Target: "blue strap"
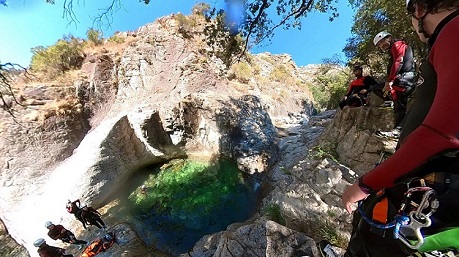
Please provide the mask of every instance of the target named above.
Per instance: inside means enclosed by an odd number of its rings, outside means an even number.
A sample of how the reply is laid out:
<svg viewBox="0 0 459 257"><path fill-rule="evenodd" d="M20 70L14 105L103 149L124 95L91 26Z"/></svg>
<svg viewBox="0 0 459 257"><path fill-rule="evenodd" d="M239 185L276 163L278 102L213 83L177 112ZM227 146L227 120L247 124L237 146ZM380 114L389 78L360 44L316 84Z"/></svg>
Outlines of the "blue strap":
<svg viewBox="0 0 459 257"><path fill-rule="evenodd" d="M394 232L394 237L398 238L395 236L398 235L398 232L401 225L407 225L409 221L409 217L404 215L396 215L394 220L389 223L384 224L382 223L376 222L366 216L363 210L362 204L361 200L358 204L358 210L362 218L370 225L379 229L388 229L394 227L395 227Z"/></svg>

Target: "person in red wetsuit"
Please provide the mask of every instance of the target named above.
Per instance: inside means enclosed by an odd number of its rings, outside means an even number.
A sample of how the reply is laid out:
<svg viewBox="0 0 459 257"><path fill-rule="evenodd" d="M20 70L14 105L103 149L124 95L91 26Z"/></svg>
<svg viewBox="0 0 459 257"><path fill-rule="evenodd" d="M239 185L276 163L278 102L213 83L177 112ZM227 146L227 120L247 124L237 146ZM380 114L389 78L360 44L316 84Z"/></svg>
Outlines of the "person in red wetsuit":
<svg viewBox="0 0 459 257"><path fill-rule="evenodd" d="M346 106L352 106L357 107L362 106L367 104L367 97L369 88L377 83L373 77L369 76L363 76L363 68L359 65L355 65L353 71L356 78L355 78L350 84L347 92L340 102L339 106L342 110Z"/></svg>
<svg viewBox="0 0 459 257"><path fill-rule="evenodd" d="M396 214L400 214L402 203L407 203L404 195L411 186L424 182L427 188L435 190L439 206L424 207L435 209L431 217L432 224L420 230L423 238L459 227L459 155L459 84L459 66L456 62L459 58L459 0L406 0L407 10L412 16L412 24L422 41L428 40L429 54L420 67L420 77L416 83L416 98L407 118L401 134L397 151L385 161L363 176L343 193L342 201L347 211L351 214L353 203L364 200L360 204L364 218L356 211L354 215L354 229L345 256L406 256L415 251L393 237L393 228L380 231L367 220L374 217L376 207L387 198L387 219L386 223L393 221ZM459 240L439 240L437 250L455 249L459 248Z"/></svg>
<svg viewBox="0 0 459 257"><path fill-rule="evenodd" d="M101 238L99 238L90 243L83 251L81 257L93 257L97 255L101 252L104 252L108 250L116 241L115 234L114 232L110 232L106 234Z"/></svg>
<svg viewBox="0 0 459 257"><path fill-rule="evenodd" d="M403 126L403 121L406 114L406 109L408 98L414 89L413 84L415 76L415 66L412 48L403 40L394 39L391 34L385 31L381 31L375 36L373 41L375 45L384 51L388 52L390 57L387 69L386 83L380 84L372 88L374 93L384 100L387 100L386 96L390 96L393 103L395 117L393 134L397 134L396 137L400 134L400 131Z"/></svg>

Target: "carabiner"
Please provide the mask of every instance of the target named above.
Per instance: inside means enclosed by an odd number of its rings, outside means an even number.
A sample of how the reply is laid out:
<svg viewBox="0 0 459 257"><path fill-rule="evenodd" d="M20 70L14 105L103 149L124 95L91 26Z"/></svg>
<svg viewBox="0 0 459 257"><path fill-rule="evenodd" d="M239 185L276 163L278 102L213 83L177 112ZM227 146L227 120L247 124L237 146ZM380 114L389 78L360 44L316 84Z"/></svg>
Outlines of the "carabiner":
<svg viewBox="0 0 459 257"><path fill-rule="evenodd" d="M406 225L402 225L403 228L412 231L416 239L416 241L412 239L408 239L405 235L398 230L394 230L394 238L397 238L408 247L412 249L419 249L420 247L424 242L424 238L422 234L421 233L421 228L428 227L431 225L431 219L424 214L422 213L419 214L419 217L415 217L415 212L412 212L409 217L410 217L410 222Z"/></svg>
<svg viewBox="0 0 459 257"><path fill-rule="evenodd" d="M424 238L421 232L421 228L428 227L432 224L430 217L439 207L439 202L436 196L436 192L432 188L423 186L424 187L415 187L411 188L405 193L406 197L404 202L399 210L399 214L402 215L405 211L406 206L410 204L417 208L409 213L409 221L407 222L397 224L396 229L394 229L394 238L398 239L407 246L412 249L418 249L424 242ZM411 200L411 195L416 192L424 192L421 200L419 204ZM404 234L403 230L411 232L408 234L416 239L412 238L408 239L405 232ZM428 208L431 208L427 214L422 211Z"/></svg>

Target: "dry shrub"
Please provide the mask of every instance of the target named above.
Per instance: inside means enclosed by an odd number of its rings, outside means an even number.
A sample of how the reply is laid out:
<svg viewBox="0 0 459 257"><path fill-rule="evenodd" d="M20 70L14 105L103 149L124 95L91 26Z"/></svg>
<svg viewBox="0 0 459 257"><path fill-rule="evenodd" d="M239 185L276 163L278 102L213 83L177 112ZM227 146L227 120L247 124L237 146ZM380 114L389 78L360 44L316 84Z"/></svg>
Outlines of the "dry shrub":
<svg viewBox="0 0 459 257"><path fill-rule="evenodd" d="M340 229L338 225L327 217L322 216L315 219L311 219L303 220L299 223L295 223L293 227L298 231L306 234L312 238L316 241L324 240L324 239L328 241L332 244L341 248L346 248L348 243L349 239ZM292 225L288 225L288 227L292 227Z"/></svg>
<svg viewBox="0 0 459 257"><path fill-rule="evenodd" d="M269 76L270 79L274 81L279 82L286 84L294 84L295 82L293 78L292 77L291 70L290 70L283 65L279 65L274 67Z"/></svg>
<svg viewBox="0 0 459 257"><path fill-rule="evenodd" d="M77 98L71 96L67 96L61 100L56 100L52 102L48 103L43 106L42 111L40 115L40 120L43 121L51 117L56 116L69 116L78 115L83 112L83 107Z"/></svg>
<svg viewBox="0 0 459 257"><path fill-rule="evenodd" d="M234 73L236 77L236 79L242 83L248 83L253 76L253 73L248 63L244 62L237 62L239 63L234 63L231 67L231 69Z"/></svg>

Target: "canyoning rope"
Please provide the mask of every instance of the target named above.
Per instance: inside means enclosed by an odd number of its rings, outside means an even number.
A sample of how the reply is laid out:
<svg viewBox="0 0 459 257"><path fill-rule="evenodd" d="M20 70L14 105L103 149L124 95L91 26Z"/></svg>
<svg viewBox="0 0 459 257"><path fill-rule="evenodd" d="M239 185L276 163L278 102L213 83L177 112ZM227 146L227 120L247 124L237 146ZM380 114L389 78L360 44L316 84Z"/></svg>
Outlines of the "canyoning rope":
<svg viewBox="0 0 459 257"><path fill-rule="evenodd" d="M372 219L366 216L362 207L362 202L361 200L358 204L358 210L362 218L370 225L379 229L388 229L396 226L395 230L396 229L400 228L401 225L407 225L409 221L409 217L405 215L396 215L393 221L392 221L388 223L381 223L373 221Z"/></svg>
<svg viewBox="0 0 459 257"><path fill-rule="evenodd" d="M405 198L397 214L394 218L394 220L388 223L381 223L373 220L366 215L362 206L362 200L358 204L358 210L362 218L371 226L380 229L387 229L394 228L393 237L400 240L405 245L412 249L419 249L424 242L424 237L421 232L421 228L429 227L432 223L430 216L439 208L439 202L436 196L436 192L432 188L424 186L419 187L414 187L409 189L405 194ZM413 193L422 192L422 197L419 203L417 203L412 199ZM409 206L414 207L409 210L405 209ZM409 211L409 214L404 214L408 211ZM400 231L402 227L404 231Z"/></svg>

